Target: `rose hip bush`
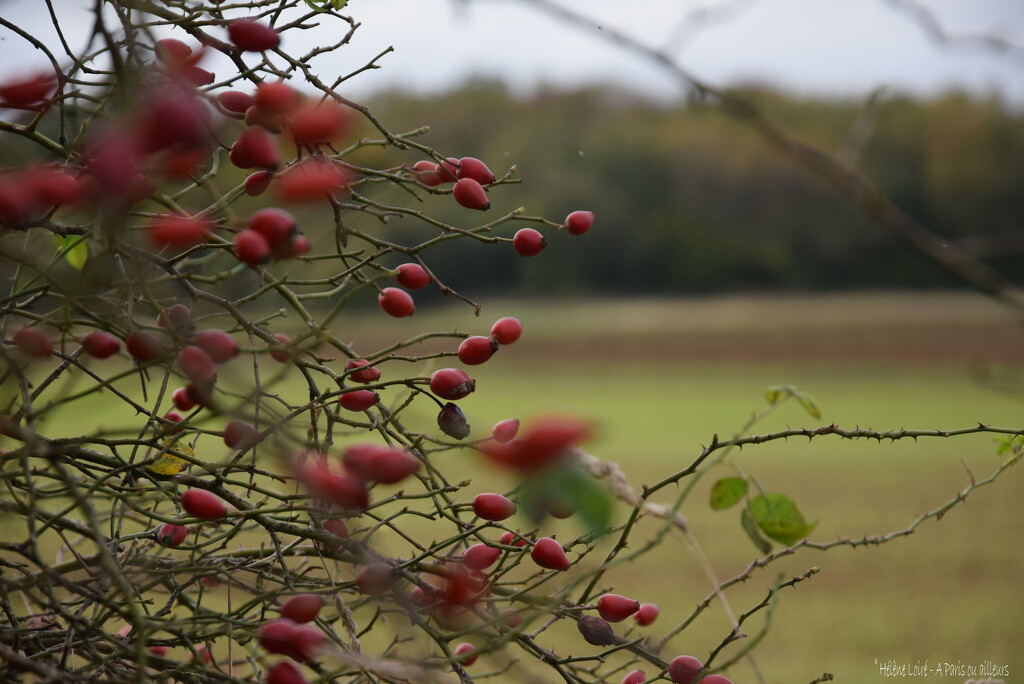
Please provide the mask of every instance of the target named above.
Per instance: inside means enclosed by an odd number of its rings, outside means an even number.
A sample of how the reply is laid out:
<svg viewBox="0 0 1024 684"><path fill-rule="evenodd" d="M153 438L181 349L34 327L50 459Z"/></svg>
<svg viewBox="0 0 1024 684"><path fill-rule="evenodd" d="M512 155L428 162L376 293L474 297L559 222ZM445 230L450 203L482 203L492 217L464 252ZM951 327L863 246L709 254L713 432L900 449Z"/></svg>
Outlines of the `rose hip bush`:
<svg viewBox="0 0 1024 684"><path fill-rule="evenodd" d="M686 654L678 636L729 583L718 584L691 616L661 616L651 597L613 594L615 566L648 552L671 529L688 532L678 508L649 503L651 494L706 471L745 438L707 446L690 465L637 494L616 468L578 449L594 432L588 421L556 415L472 429L459 401L483 388L462 367L497 363L530 324L502 315L466 332L417 330L415 292L430 288L482 308L444 283L452 264L432 261L432 246L455 238L506 251L507 258L539 257L550 240L576 240L601 224L589 210L571 206L563 223L500 207L514 204L516 174L455 150L433 150L419 131L398 134L344 94L345 81L377 65L328 81L314 67L317 55L346 46L358 24L328 3L126 3L98 8L86 47L57 51L15 29L42 56L37 72L0 73L0 132L21 162L0 172L0 267L7 279L2 324L0 618L0 654L8 677L44 681L448 681L500 676L518 657L537 662L546 677L581 682L667 678L677 682L730 681L720 674L757 644L738 637L741 622L772 605L778 591L814 573L777 581L710 653ZM752 494L743 478L723 478L713 487L713 509L742 504L744 528L766 555L774 542L798 548L812 529L786 496ZM343 328L352 307L409 320L408 335L380 348L354 348ZM509 491L494 492L441 468L456 451L517 482ZM420 207L428 197L465 208L460 225L439 222ZM641 515L664 521L656 539L626 549ZM420 241L402 245L388 238L386 223L400 220L420 226ZM304 36L315 26L329 27L337 42L311 46ZM550 519L575 517L577 536L552 535ZM381 147L405 159L384 169L368 162ZM772 406L792 397L810 407L808 397L786 387L769 395ZM425 407L438 418L425 429L406 418ZM805 435L865 436L833 427ZM625 520L613 517L613 498L629 505ZM732 584L773 560L768 554Z"/></svg>

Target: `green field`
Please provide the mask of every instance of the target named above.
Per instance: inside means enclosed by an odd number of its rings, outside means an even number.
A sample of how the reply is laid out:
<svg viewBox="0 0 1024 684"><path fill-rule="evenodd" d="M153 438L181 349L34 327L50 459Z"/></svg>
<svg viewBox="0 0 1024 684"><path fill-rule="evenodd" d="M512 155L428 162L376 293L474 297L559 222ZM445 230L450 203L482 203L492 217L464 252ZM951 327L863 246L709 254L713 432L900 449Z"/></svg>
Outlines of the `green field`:
<svg viewBox="0 0 1024 684"><path fill-rule="evenodd" d="M484 333L497 316L518 315L524 322L524 338L472 371L478 391L461 402L478 437L500 419L561 412L595 420L598 435L585 446L592 455L618 463L636 488L684 468L715 435L730 437L765 403L765 387L795 384L815 398L823 414L817 420L792 401L753 428L754 434L834 423L846 428L952 429L983 423L1007 427L1024 427L1024 335L1004 311L975 296L874 296L693 300L496 302L478 319L461 312L455 323L464 332ZM938 662L1008 665L1014 682L1024 666L1024 620L1019 607L1024 588L1023 472L1018 466L949 512L940 522L926 521L914 534L879 547L805 550L769 565L726 594L736 614L761 600L779 576L784 580L818 566L822 572L780 595L770 632L755 653L756 665L768 683L808 682L827 671L846 682L882 682L878 662L935 666ZM974 478L984 479L1001 463L992 434L886 442L794 438L732 451L728 460L770 491L788 493L818 526L809 539L817 542L884 534L907 527L916 517L949 501ZM640 562L618 566L605 576L603 586L662 607L661 617L647 632L656 638L670 629L712 590L710 584L682 536L673 536ZM740 574L759 554L740 529L737 511L711 512L706 501L711 483L734 472L723 464L702 480L682 510L720 580ZM363 353L378 342L433 329L451 329L452 313L421 310L413 319L394 321L367 312L340 321ZM715 603L664 652L705 655L729 629L722 608ZM438 454L441 471L475 479L472 492L508 487L468 453L454 451ZM88 414L60 411L69 433L129 421L129 414L109 415L95 402ZM418 363L384 362L382 372L424 375L445 362L434 360ZM433 408L421 401L421 414L406 421L432 430ZM543 528L568 538L581 530L572 519ZM729 674L737 683L758 681L747 663L740 663ZM659 524L644 520L635 539L649 539ZM763 621L760 614L745 625L746 634L756 635ZM579 644L577 635L559 646L559 653L572 653ZM655 500L668 503L678 490L669 487ZM525 672L513 668L507 681L527 679ZM284 383L281 392L302 391Z"/></svg>
<svg viewBox="0 0 1024 684"><path fill-rule="evenodd" d="M473 371L479 390L461 403L474 426L485 432L496 420L557 411L597 420L599 435L587 447L595 456L618 463L636 486L658 480L688 464L713 435L730 436L755 412L765 408L764 388L775 384L795 385L811 394L822 408L820 421L791 402L754 429L755 433L836 423L843 427L947 429L982 423L1011 427L1024 426L1024 394L1020 393L1024 359L1024 337L1003 311L976 297L866 295L813 298L517 303L490 305L478 324L468 317L462 329L475 333L497 316L513 313L524 319L524 340ZM826 671L847 682L882 681L878 663L919 664L994 662L1020 674L1024 665L1024 619L1018 605L1024 589L1023 472L1017 467L938 521L926 521L911 536L877 547L802 552L760 571L727 595L736 613L761 600L772 583L820 565L822 573L781 595L770 633L756 653L757 664L768 683L808 682ZM729 458L768 490L791 494L808 518L820 522L811 540L880 535L907 527L916 517L949 501L975 477L980 480L1000 464L991 434L957 438L891 442L794 439L745 448ZM656 625L666 631L710 592L710 585L681 537L674 537L641 563L617 567L605 580L621 593L660 603L664 612ZM714 475L703 481L683 511L721 579L739 574L758 553L740 530L737 511L711 512L706 500ZM712 609L667 648L701 655L717 644L727 627L721 609ZM730 673L737 682L757 681L745 663ZM995 388L1016 385L1016 395Z"/></svg>

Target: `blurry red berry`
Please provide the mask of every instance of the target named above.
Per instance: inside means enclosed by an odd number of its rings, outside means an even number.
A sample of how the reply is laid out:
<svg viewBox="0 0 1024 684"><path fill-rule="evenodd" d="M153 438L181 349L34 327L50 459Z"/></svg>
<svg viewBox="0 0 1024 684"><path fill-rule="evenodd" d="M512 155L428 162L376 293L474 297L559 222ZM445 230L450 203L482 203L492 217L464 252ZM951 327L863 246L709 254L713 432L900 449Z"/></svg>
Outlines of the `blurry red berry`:
<svg viewBox="0 0 1024 684"><path fill-rule="evenodd" d="M645 603L640 605L640 608L634 616L634 618L638 625L643 626L648 626L656 620L659 614L659 608L657 604L651 603Z"/></svg>
<svg viewBox="0 0 1024 684"><path fill-rule="evenodd" d="M292 596L281 606L281 616L292 620L297 623L307 623L314 620L323 606L323 601L320 596L314 594L304 593Z"/></svg>
<svg viewBox="0 0 1024 684"><path fill-rule="evenodd" d="M540 253L548 244L548 240L539 232L531 228L524 228L517 231L513 237L513 247L517 254L526 257L534 256Z"/></svg>
<svg viewBox="0 0 1024 684"><path fill-rule="evenodd" d="M598 599L597 604L599 613L602 618L610 622L618 622L624 620L634 614L639 610L639 602L617 594L604 594Z"/></svg>
<svg viewBox="0 0 1024 684"><path fill-rule="evenodd" d="M279 153L277 143L268 131L259 127L251 127L245 129L230 149L229 160L235 166L241 169L259 168L266 169L275 169L279 163Z"/></svg>
<svg viewBox="0 0 1024 684"><path fill-rule="evenodd" d="M266 241L272 251L276 253L285 248L290 249L292 240L297 231L297 223L295 217L286 210L274 207L268 207L252 212L247 221L247 227L261 235Z"/></svg>
<svg viewBox="0 0 1024 684"><path fill-rule="evenodd" d="M671 680L677 684L694 684L699 681L704 669L702 664L697 658L686 655L682 655L674 658L669 665L668 670L668 674Z"/></svg>
<svg viewBox="0 0 1024 684"><path fill-rule="evenodd" d="M459 659L462 666L467 667L473 665L477 660L476 649L472 644L466 643L461 643L454 649L454 655Z"/></svg>
<svg viewBox="0 0 1024 684"><path fill-rule="evenodd" d="M292 620L281 617L264 622L259 629L257 639L260 646L270 653L290 655L293 651L293 635L298 625Z"/></svg>
<svg viewBox="0 0 1024 684"><path fill-rule="evenodd" d="M309 241L304 234L299 233L293 239L291 251L287 256L287 258L298 258L308 253L310 246Z"/></svg>
<svg viewBox="0 0 1024 684"><path fill-rule="evenodd" d="M287 660L282 660L270 667L267 671L264 680L266 684L308 684L307 680L298 666Z"/></svg>
<svg viewBox="0 0 1024 684"><path fill-rule="evenodd" d="M430 284L431 280L430 276L423 267L416 263L406 263L398 266L395 278L399 285L411 290L418 290L423 288Z"/></svg>
<svg viewBox="0 0 1024 684"><path fill-rule="evenodd" d="M239 346L232 336L223 331L210 329L198 332L191 339L192 344L202 349L207 353L214 363L223 363L232 359L239 353Z"/></svg>
<svg viewBox="0 0 1024 684"><path fill-rule="evenodd" d="M415 311L415 305L411 295L401 289L392 287L388 287L383 289L379 294L378 301L381 308L390 315L396 317L404 317L412 315Z"/></svg>
<svg viewBox="0 0 1024 684"><path fill-rule="evenodd" d="M355 412L365 411L375 405L379 400L379 394L370 390L353 390L343 393L339 398L339 403L341 407L347 410Z"/></svg>
<svg viewBox="0 0 1024 684"><path fill-rule="evenodd" d="M265 238L253 230L246 229L239 232L235 237L233 251L238 259L249 266L254 268L270 260L271 254L271 249Z"/></svg>
<svg viewBox="0 0 1024 684"><path fill-rule="evenodd" d="M347 526L343 520L336 518L332 518L324 521L323 528L328 532L341 538L346 539L349 537L349 531ZM339 544L334 544L331 548L336 551L341 548Z"/></svg>
<svg viewBox="0 0 1024 684"><path fill-rule="evenodd" d="M475 514L482 519L492 521L502 521L514 515L516 511L516 504L500 494L492 493L481 493L474 498L473 509Z"/></svg>
<svg viewBox="0 0 1024 684"><path fill-rule="evenodd" d="M415 605L422 608L432 605L434 601L433 595L428 595L420 586L415 586L410 593L409 600Z"/></svg>
<svg viewBox="0 0 1024 684"><path fill-rule="evenodd" d="M239 91L230 90L221 92L217 95L217 99L222 108L227 111L234 114L244 115L249 108L255 105L255 98L250 94Z"/></svg>
<svg viewBox="0 0 1024 684"><path fill-rule="evenodd" d="M171 38L166 38L157 41L154 47L157 59L163 62L176 63L184 63L192 56L192 49L185 43L179 40Z"/></svg>
<svg viewBox="0 0 1024 684"><path fill-rule="evenodd" d="M184 510L192 516L206 520L213 520L223 518L227 512L225 505L221 499L209 491L198 489L189 489L181 496L181 504Z"/></svg>
<svg viewBox="0 0 1024 684"><path fill-rule="evenodd" d="M492 430L492 436L497 443L506 443L512 440L518 432L520 424L519 420L515 419L507 419L496 423Z"/></svg>
<svg viewBox="0 0 1024 684"><path fill-rule="evenodd" d="M263 170L255 172L246 177L243 183L244 190L248 196L258 196L264 193L268 188L274 177L272 172Z"/></svg>
<svg viewBox="0 0 1024 684"><path fill-rule="evenodd" d="M451 368L446 368L438 370L431 374L429 384L431 391L440 398L450 401L454 401L464 398L475 390L475 381L463 370Z"/></svg>
<svg viewBox="0 0 1024 684"><path fill-rule="evenodd" d="M277 194L283 201L302 203L325 201L333 197L347 192L352 178L345 168L335 163L318 159L313 159L299 163L280 176L276 186Z"/></svg>
<svg viewBox="0 0 1024 684"><path fill-rule="evenodd" d="M197 405L189 395L189 393L186 387L180 387L173 391L171 398L172 402L179 411L190 411Z"/></svg>
<svg viewBox="0 0 1024 684"><path fill-rule="evenodd" d="M296 110L301 104L301 96L299 92L283 81L264 81L258 85L254 97L255 106L264 112L270 114L286 115Z"/></svg>
<svg viewBox="0 0 1024 684"><path fill-rule="evenodd" d="M311 148L321 144L328 144L342 137L349 127L348 117L346 111L334 101L326 101L304 106L295 111L288 123L289 130L297 146Z"/></svg>
<svg viewBox="0 0 1024 684"><path fill-rule="evenodd" d="M165 646L159 645L148 647L147 651L151 655L162 658L166 656L168 652L168 648Z"/></svg>
<svg viewBox="0 0 1024 684"><path fill-rule="evenodd" d="M391 566L385 563L374 563L364 567L357 573L356 580L357 586L361 592L370 595L381 595L389 591L393 585L393 570Z"/></svg>
<svg viewBox="0 0 1024 684"><path fill-rule="evenodd" d="M232 449L241 450L247 449L258 443L261 439L261 433L254 427L245 421L239 420L232 420L225 426L224 433L224 440L226 445Z"/></svg>
<svg viewBox="0 0 1024 684"><path fill-rule="evenodd" d="M637 669L629 673L621 680L620 684L641 684L646 681L647 678L644 671Z"/></svg>
<svg viewBox="0 0 1024 684"><path fill-rule="evenodd" d="M499 542L504 545L509 546L513 545L519 548L524 547L527 543L526 539L519 537L515 534L509 531L505 531L499 538Z"/></svg>
<svg viewBox="0 0 1024 684"><path fill-rule="evenodd" d="M569 233L573 235L581 235L587 232L592 226L594 219L594 214L589 211L574 211L566 217L564 225Z"/></svg>
<svg viewBox="0 0 1024 684"><path fill-rule="evenodd" d="M369 496L366 484L362 477L346 474L346 475L330 472L318 474L319 480L311 483L311 489L318 497L328 501L346 510L357 511L365 509L369 504Z"/></svg>
<svg viewBox="0 0 1024 684"><path fill-rule="evenodd" d="M246 110L244 117L245 125L252 127L258 127L275 134L279 134L284 131L286 120L284 115L272 113L264 110L254 104Z"/></svg>
<svg viewBox="0 0 1024 684"><path fill-rule="evenodd" d="M13 340L20 351L27 356L40 357L48 357L53 353L53 349L47 335L41 330L35 327L23 327L14 333Z"/></svg>
<svg viewBox="0 0 1024 684"><path fill-rule="evenodd" d="M722 675L715 674L713 675L709 675L705 677L700 680L699 684L733 684L732 680L729 679Z"/></svg>
<svg viewBox="0 0 1024 684"><path fill-rule="evenodd" d="M478 447L482 452L496 462L520 471L527 471L540 469L563 457L572 446L590 437L593 428L589 422L566 416L546 416L533 421L522 436L503 444L494 442L482 444Z"/></svg>
<svg viewBox="0 0 1024 684"><path fill-rule="evenodd" d="M432 162L425 160L417 161L413 166L413 170L417 172L418 178L423 184L432 187L439 185L443 182L438 171L438 165Z"/></svg>
<svg viewBox="0 0 1024 684"><path fill-rule="evenodd" d="M563 571L568 569L572 565L562 547L555 539L548 537L543 537L535 543L531 552L531 557L536 564L544 568Z"/></svg>
<svg viewBox="0 0 1024 684"><path fill-rule="evenodd" d="M352 371L348 377L355 382L366 383L371 383L377 381L380 377L380 370L375 366L370 366L366 359L350 359L346 364L346 371ZM361 370L353 370L357 368Z"/></svg>
<svg viewBox="0 0 1024 684"><path fill-rule="evenodd" d="M259 52L276 48L280 43L280 37L277 31L270 26L250 18L240 18L228 22L227 27L229 38L234 45L243 51Z"/></svg>
<svg viewBox="0 0 1024 684"><path fill-rule="evenodd" d="M502 553L501 549L489 546L482 543L470 546L464 553L463 560L465 566L471 570L483 571L493 565L500 557Z"/></svg>
<svg viewBox="0 0 1024 684"><path fill-rule="evenodd" d="M172 547L176 547L182 544L186 538L188 529L184 526L168 523L163 523L158 530L157 535L158 540L163 546Z"/></svg>
<svg viewBox="0 0 1024 684"><path fill-rule="evenodd" d="M216 376L214 363L209 354L198 346L188 345L179 352L177 359L177 364L180 370L195 384L202 387L212 384Z"/></svg>
<svg viewBox="0 0 1024 684"><path fill-rule="evenodd" d="M126 337L126 349L131 356L138 361L143 363L157 359L166 356L168 351L158 336L150 331L142 330L134 330Z"/></svg>
<svg viewBox="0 0 1024 684"><path fill-rule="evenodd" d="M183 335L194 327L191 320L191 309L185 304L177 303L166 309L161 310L156 320L157 326L168 329L179 335Z"/></svg>
<svg viewBox="0 0 1024 684"><path fill-rule="evenodd" d="M275 360L282 363L288 362L291 358L289 352L282 347L276 346L271 346L269 350L270 356ZM290 337L282 333L278 333L273 335L274 338L283 345L288 345L291 341Z"/></svg>
<svg viewBox="0 0 1024 684"><path fill-rule="evenodd" d="M511 344L518 340L522 333L522 324L517 318L511 317L505 317L496 321L491 328L491 336L501 345L506 345Z"/></svg>
<svg viewBox="0 0 1024 684"><path fill-rule="evenodd" d="M210 237L212 225L206 219L167 214L160 216L152 220L147 228L149 241L158 249L166 247L177 248L193 246L203 243Z"/></svg>
<svg viewBox="0 0 1024 684"><path fill-rule="evenodd" d="M175 411L168 411L162 418L162 423L169 423L173 424L167 431L168 434L178 434L182 432L180 425L184 420L184 417L179 413Z"/></svg>
<svg viewBox="0 0 1024 684"><path fill-rule="evenodd" d="M457 180L458 160L452 157L449 157L441 163L436 165L437 172L442 183L452 182Z"/></svg>
<svg viewBox="0 0 1024 684"><path fill-rule="evenodd" d="M490 359L493 354L499 347L498 343L494 338L479 336L472 336L463 340L460 344L458 350L458 357L463 364L470 365L478 365L483 363Z"/></svg>
<svg viewBox="0 0 1024 684"><path fill-rule="evenodd" d="M495 176L486 165L478 159L471 157L462 157L458 163L457 176L459 179L468 178L472 179L483 185L487 185L495 182Z"/></svg>
<svg viewBox="0 0 1024 684"><path fill-rule="evenodd" d="M394 484L401 481L418 470L420 466L420 460L404 449L393 447L382 447L378 448L367 465L366 475L371 480L383 484Z"/></svg>
<svg viewBox="0 0 1024 684"><path fill-rule="evenodd" d="M462 178L455 183L453 190L453 196L458 203L467 208L479 210L486 210L490 208L490 203L485 191L479 182L471 178Z"/></svg>
<svg viewBox="0 0 1024 684"><path fill-rule="evenodd" d="M39 104L47 98L56 85L57 79L56 75L51 72L10 80L0 84L0 99L6 104L18 107L28 107Z"/></svg>

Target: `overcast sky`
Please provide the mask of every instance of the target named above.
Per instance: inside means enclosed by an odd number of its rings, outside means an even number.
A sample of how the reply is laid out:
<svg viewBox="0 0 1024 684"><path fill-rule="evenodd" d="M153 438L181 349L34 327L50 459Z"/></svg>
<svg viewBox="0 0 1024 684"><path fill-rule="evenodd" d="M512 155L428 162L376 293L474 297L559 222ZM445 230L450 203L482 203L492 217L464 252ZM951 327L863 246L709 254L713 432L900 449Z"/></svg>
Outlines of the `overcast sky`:
<svg viewBox="0 0 1024 684"><path fill-rule="evenodd" d="M654 46L671 45L672 54L693 74L716 85L756 82L781 86L801 93L858 96L880 87L929 94L953 86L983 93L996 90L1017 104L1024 104L1024 51L1001 54L975 46L941 47L900 6L908 0L557 0L593 19L594 23L617 29ZM346 11L362 23L351 45L323 57L315 66L325 77L350 72L390 45L396 50L380 61L381 69L358 76L347 85L356 96L394 85L430 92L448 88L471 76L497 76L524 90L542 83L565 85L609 81L630 86L648 95L673 98L682 93L679 85L652 63L612 45L595 32L572 29L524 0L351 0ZM919 0L951 35L990 34L1024 45L1024 0ZM39 0L0 0L0 15L26 26L48 43L52 34ZM0 75L40 64L39 56L21 39L0 27ZM686 19L703 7L718 19L701 26ZM92 5L91 0L55 0L58 8ZM321 38L311 31L287 39L312 43ZM294 54L309 46L284 43ZM88 28L87 14L77 25ZM203 65L216 71L218 63Z"/></svg>

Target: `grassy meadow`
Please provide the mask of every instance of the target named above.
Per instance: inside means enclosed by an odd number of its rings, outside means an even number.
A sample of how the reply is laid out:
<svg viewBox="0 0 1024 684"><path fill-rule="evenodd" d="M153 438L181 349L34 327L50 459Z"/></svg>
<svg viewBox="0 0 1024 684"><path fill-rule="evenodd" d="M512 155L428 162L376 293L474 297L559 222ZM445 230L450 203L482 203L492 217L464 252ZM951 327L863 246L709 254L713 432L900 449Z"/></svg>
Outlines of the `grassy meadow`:
<svg viewBox="0 0 1024 684"><path fill-rule="evenodd" d="M433 311L423 308L411 319L391 320L369 310L337 321L358 351L426 330L453 329L483 335L497 316L516 315L524 322L524 337L472 372L478 391L461 402L477 437L486 435L497 420L557 412L589 417L599 428L587 451L619 465L636 489L684 468L714 436L729 437L766 404L764 390L771 385L796 385L816 399L823 417L814 419L795 402L786 403L750 430L757 435L789 427L952 429L985 423L1008 427L1024 426L1024 332L1002 309L975 295L871 295L609 301L490 301L478 320L469 307ZM1009 666L1013 682L1024 667L1024 619L1019 606L1024 587L1024 472L1018 466L937 521L925 521L913 535L877 547L804 550L769 565L725 593L737 615L761 600L774 582L820 567L819 574L780 595L771 626L753 658L766 683L808 682L827 671L846 682L881 682L879 664L992 663ZM719 580L734 577L759 555L740 528L738 509L712 513L707 502L711 483L739 468L769 492L788 493L817 527L811 541L881 535L908 527L914 519L954 498L973 478L984 479L1001 463L992 434L884 442L826 437L771 442L730 452L727 462L703 477L682 510ZM641 561L617 566L603 578L607 589L661 605L661 617L647 632L657 639L684 618L712 587L683 536L672 534ZM723 609L716 603L668 645L665 654L706 655L729 629ZM466 452L440 453L441 470L474 479L473 492L509 486ZM97 399L88 413L61 411L71 433L116 421ZM405 421L431 431L435 409L421 401ZM737 682L757 682L750 663L740 662L728 674ZM549 523L561 539L580 532L577 522ZM657 531L658 522L645 518L634 539L647 540ZM435 359L414 364L411 374L425 374L447 362ZM751 637L759 632L764 612L743 626ZM383 373L410 373L400 362L384 362ZM530 678L516 666L499 680L519 681ZM581 642L573 633L558 652L573 653ZM655 500L670 504L678 490L669 487ZM281 392L303 391L286 383Z"/></svg>

